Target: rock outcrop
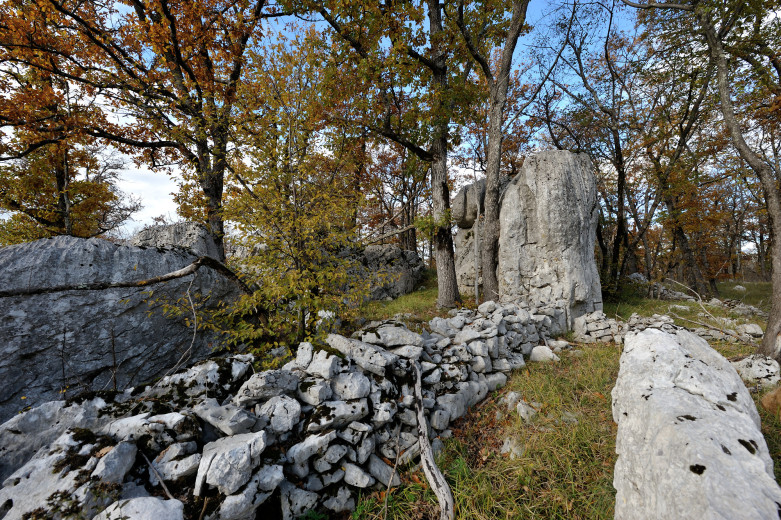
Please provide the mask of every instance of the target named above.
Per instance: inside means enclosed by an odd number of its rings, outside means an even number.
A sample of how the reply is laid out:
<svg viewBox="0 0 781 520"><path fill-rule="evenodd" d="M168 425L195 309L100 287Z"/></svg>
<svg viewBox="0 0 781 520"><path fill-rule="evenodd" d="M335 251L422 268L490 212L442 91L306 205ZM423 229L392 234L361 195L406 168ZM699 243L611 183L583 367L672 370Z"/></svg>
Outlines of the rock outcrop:
<svg viewBox="0 0 781 520"><path fill-rule="evenodd" d="M176 248L183 248L188 250L196 256L207 256L220 261L218 249L205 226L201 224L192 222L179 222L174 224L166 225L152 226L142 230L127 241L129 245L141 247L150 247L167 249Z"/></svg>
<svg viewBox="0 0 781 520"><path fill-rule="evenodd" d="M366 276L371 277L370 298L374 300L384 300L395 299L402 295L412 292L422 279L425 265L417 252L404 250L393 244L367 246L360 258L362 264L367 270Z"/></svg>
<svg viewBox="0 0 781 520"><path fill-rule="evenodd" d="M504 302L525 302L534 307L554 306L564 309L566 329L572 328L575 317L602 309L601 288L594 252L598 212L595 180L591 163L585 154L577 155L567 151L546 151L527 158L520 172L510 181L506 180L501 185L499 250L497 274L500 300ZM480 181L461 190L453 202L453 219L460 228L455 238L457 282L463 294L472 294L475 274L474 235L480 232L480 224L476 220L478 208L482 209L484 194L484 181Z"/></svg>
<svg viewBox="0 0 781 520"><path fill-rule="evenodd" d="M422 380L422 404L434 446L450 435L450 424L490 393L505 384L509 371L525 366L525 360L550 332L551 318L514 305L485 302L478 311L457 311L448 318L434 318L429 324L431 331L418 334L395 322L376 323L348 338L331 333L325 345L299 344L295 358L279 369L254 373L250 354L214 359L162 379L152 386L107 394L70 405L51 403L23 413L0 427L0 440L8 447L1 459L15 462L0 490L0 515L6 520L16 520L36 509L42 517L66 506L90 518L197 518L203 506L162 499L161 481L181 497L209 497L204 519L243 520L254 517L293 519L313 509L333 514L355 509L357 492L400 484L390 459L406 465L420 455L412 364L419 364ZM20 455L18 449L26 441L41 447L31 459ZM35 426L59 418L64 426L36 433Z"/></svg>
<svg viewBox="0 0 781 520"><path fill-rule="evenodd" d="M617 382L613 392L613 416L618 426L616 449L618 456L614 476L614 486L617 490L615 519L702 518L724 518L762 519L778 517L781 491L773 476L773 464L760 429L760 420L752 399L734 368L702 339L684 330L672 334L648 328L644 332L627 334Z"/></svg>
<svg viewBox="0 0 781 520"><path fill-rule="evenodd" d="M145 280L184 268L196 260L198 256L183 248L137 247L117 244L101 239L84 239L62 236L0 249L0 311L0 338L0 420L6 420L25 407L71 396L90 390L120 390L163 375L182 359L193 361L204 358L220 341L215 334L201 333L193 340L193 329L185 320L190 314L174 319L163 316L163 305L179 301L187 305L187 290L200 308L213 308L238 296L239 289L235 282L209 267L202 267L193 275L143 287L84 290L99 284Z"/></svg>
<svg viewBox="0 0 781 520"><path fill-rule="evenodd" d="M498 272L500 300L505 301L529 301L531 305L555 304L569 310L567 318L569 325L579 316L602 309L601 285L594 255L598 214L596 184L591 163L585 154L577 155L567 151L545 151L527 158L519 172L506 189L501 203Z"/></svg>

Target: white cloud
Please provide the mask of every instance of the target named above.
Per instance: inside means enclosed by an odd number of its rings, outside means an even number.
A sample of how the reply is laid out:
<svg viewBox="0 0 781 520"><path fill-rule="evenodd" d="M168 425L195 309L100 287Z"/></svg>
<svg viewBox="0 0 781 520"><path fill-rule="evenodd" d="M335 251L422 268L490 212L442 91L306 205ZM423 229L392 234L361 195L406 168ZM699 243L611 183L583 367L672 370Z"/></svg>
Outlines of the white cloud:
<svg viewBox="0 0 781 520"><path fill-rule="evenodd" d="M131 166L123 171L117 184L120 189L127 194L139 198L144 207L134 215L132 220L127 222L123 227L124 232L131 234L146 225L151 224L154 217L164 215L172 220L177 220L176 207L172 196L178 189L177 183L178 175L169 175L165 173L152 171L145 166L137 167Z"/></svg>

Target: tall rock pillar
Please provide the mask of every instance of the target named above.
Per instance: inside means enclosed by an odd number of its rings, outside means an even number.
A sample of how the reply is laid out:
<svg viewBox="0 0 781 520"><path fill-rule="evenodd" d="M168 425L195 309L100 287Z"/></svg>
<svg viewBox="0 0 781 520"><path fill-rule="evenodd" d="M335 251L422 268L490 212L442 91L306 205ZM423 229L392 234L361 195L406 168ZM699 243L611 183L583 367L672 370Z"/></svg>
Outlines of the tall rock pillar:
<svg viewBox="0 0 781 520"><path fill-rule="evenodd" d="M596 183L591 162L587 155L563 151L545 151L527 158L520 171L507 187L501 200L498 272L500 299L507 302L526 302L535 307L558 305L566 310L568 327L580 315L602 309L601 287L594 251L598 213Z"/></svg>

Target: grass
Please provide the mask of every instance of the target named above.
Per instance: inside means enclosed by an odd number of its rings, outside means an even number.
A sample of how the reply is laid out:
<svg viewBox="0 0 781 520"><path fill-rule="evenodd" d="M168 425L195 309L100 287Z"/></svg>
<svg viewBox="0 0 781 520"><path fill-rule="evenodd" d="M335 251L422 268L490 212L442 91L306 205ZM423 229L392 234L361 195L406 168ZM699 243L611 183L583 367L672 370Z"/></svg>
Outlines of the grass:
<svg viewBox="0 0 781 520"><path fill-rule="evenodd" d="M389 301L375 301L369 302L362 307L360 315L369 321L390 319L396 317L400 317L412 328L420 328L422 324L426 323L436 316L443 316L443 312L436 307L437 289L436 272L432 269L427 269L422 284L413 292Z"/></svg>
<svg viewBox="0 0 781 520"><path fill-rule="evenodd" d="M615 450L616 426L612 419L610 394L618 372L620 345L582 345L582 355L563 354L558 364L536 364L511 376L507 386L476 407L452 426L454 437L446 440L438 462L452 488L456 502L456 517L474 519L607 519L613 517L615 494L612 484ZM384 493L378 492L362 496L351 519L379 519L422 520L439 518L437 504L420 471L409 470L403 473L401 486L390 491L387 514L383 511ZM430 277L426 289L395 301L372 304L371 319L384 319L399 314L410 315L414 323L421 324L439 313L435 308L436 282ZM650 300L632 293L622 295L621 300L605 304L606 314L627 319L634 311L643 316L668 313L670 305L685 303ZM772 458L780 463L775 465L776 480L781 481L781 423L779 417L764 410L759 403L763 392L753 393L762 421L762 429ZM734 291L735 282L719 285L722 298L732 298L768 310L770 290L767 283L743 283L746 293ZM541 403L538 415L529 423L523 423L516 413L509 411L498 401L510 391L518 392L527 402ZM719 342L711 345L728 358L753 353L753 346L737 343ZM505 438L514 438L523 448L523 454L514 460L500 453ZM689 303L690 310L675 312L683 318L702 320L700 306ZM718 307L707 307L716 317L738 319L741 323L747 320ZM565 411L577 417L577 424L561 421Z"/></svg>
<svg viewBox="0 0 781 520"><path fill-rule="evenodd" d="M604 302L604 313L610 317L616 317L625 321L634 313L644 316L650 316L654 314L667 314L674 318L676 324L690 328L696 328L701 327L703 323L716 326L721 326L708 316L698 302L656 300L648 298L644 291L631 287L625 287L619 296ZM765 312L769 312L771 291L769 282L740 283L736 282L722 282L718 284L720 299L734 299L759 308ZM716 318L724 318L733 320L738 324L756 322L758 320L739 315L723 307L709 305L705 303L705 309ZM747 290L743 292L733 290L736 285L743 285ZM680 286L671 288L681 290ZM680 309L687 306L688 310ZM730 325L726 328L734 328Z"/></svg>
<svg viewBox="0 0 781 520"><path fill-rule="evenodd" d="M445 448L438 461L452 488L456 502L456 517L474 519L513 519L517 518L564 519L605 519L613 517L614 493L612 485L612 469L615 462L615 426L612 422L610 392L617 374L620 351L615 345L590 346L580 358L566 353L558 364L539 364L513 375L504 389L472 410L453 425L454 437L445 441ZM427 488L422 474L406 474L402 487L391 492L387 519L436 519L436 499ZM528 402L541 403L539 414L526 425L514 411L510 412L498 401L509 391L517 392ZM376 493L362 498L353 518L382 519L382 495ZM503 442L510 436L524 447L523 455L514 460L500 453ZM565 411L577 417L577 425L561 421Z"/></svg>

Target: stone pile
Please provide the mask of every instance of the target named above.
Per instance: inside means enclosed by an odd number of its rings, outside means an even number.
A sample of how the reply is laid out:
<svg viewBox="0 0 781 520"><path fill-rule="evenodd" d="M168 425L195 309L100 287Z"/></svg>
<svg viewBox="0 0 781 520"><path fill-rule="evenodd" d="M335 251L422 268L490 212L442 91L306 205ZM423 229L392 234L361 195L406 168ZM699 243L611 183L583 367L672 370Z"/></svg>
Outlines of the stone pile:
<svg viewBox="0 0 781 520"><path fill-rule="evenodd" d="M769 315L765 312L758 308L737 300L731 299L720 300L715 298L708 301L709 304L729 309L730 311L742 316L749 317L757 317L767 319Z"/></svg>
<svg viewBox="0 0 781 520"><path fill-rule="evenodd" d="M722 341L735 342L739 341L750 342L762 337L763 332L760 326L752 323L737 325L731 320L721 323L726 326L721 330L710 328L701 327L689 329L675 325L672 317L665 315L654 314L649 317L642 317L633 312L627 322L608 318L603 312L599 311L576 318L573 328L574 336L576 341L586 343L611 342L622 343L624 336L630 331L640 331L650 328L661 330L670 333L683 329L688 330L708 341ZM734 326L734 328L727 328L727 326Z"/></svg>
<svg viewBox="0 0 781 520"><path fill-rule="evenodd" d="M574 320L573 331L576 341L587 343L605 343L613 341L620 344L623 340L624 335L628 329L627 325L616 320L608 317L602 311L598 311L580 316Z"/></svg>
<svg viewBox="0 0 781 520"><path fill-rule="evenodd" d="M350 338L330 333L325 345L299 344L295 358L279 369L253 373L250 354L212 360L161 380L153 386L106 394L76 403L54 402L23 413L0 427L4 479L0 495L0 516L12 520L34 513L43 516L78 510L84 518L114 519L167 518L249 519L264 514L270 517L295 518L313 509L334 513L354 509L356 490L386 487L400 482L392 466L412 462L420 453L414 395L415 366L421 370L424 409L434 446L450 435L449 425L492 391L506 384L506 374L525 365L524 356L545 358L540 344L551 334L552 318L516 306L485 302L477 312L458 311L430 322L430 332L416 333L396 323L378 323ZM42 448L29 461L31 443ZM50 431L38 432L44 424L52 423Z"/></svg>
<svg viewBox="0 0 781 520"><path fill-rule="evenodd" d="M697 301L694 297L688 294L674 290L659 282L656 282L652 284L651 283L650 292L651 297L662 300L672 301L676 300L693 301Z"/></svg>
<svg viewBox="0 0 781 520"><path fill-rule="evenodd" d="M616 385L612 392L614 421L618 424L616 444L617 459L614 475L616 492L615 519L700 518L724 518L763 519L778 517L781 491L773 476L773 464L760 428L760 419L749 392L730 363L699 337L687 331L679 330L672 334L649 328L643 332L627 334Z"/></svg>

